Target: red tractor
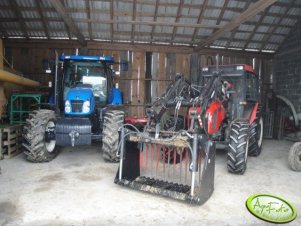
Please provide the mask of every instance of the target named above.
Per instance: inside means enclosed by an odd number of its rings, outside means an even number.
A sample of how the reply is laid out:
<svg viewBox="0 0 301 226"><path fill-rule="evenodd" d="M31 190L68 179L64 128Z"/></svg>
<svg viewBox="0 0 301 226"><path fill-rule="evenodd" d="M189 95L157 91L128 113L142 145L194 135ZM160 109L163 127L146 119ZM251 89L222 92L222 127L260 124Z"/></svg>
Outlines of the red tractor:
<svg viewBox="0 0 301 226"><path fill-rule="evenodd" d="M260 98L258 77L250 66L244 65L227 65L223 66L202 68L198 84L190 84L182 77L177 77L175 82L168 87L166 93L154 103L152 107L146 111L148 117L148 121L142 132L132 126L121 128L120 157L120 167L115 179L115 183L140 190L198 204L204 203L212 194L214 185L215 148L224 148L227 152L228 164L228 171L237 174L243 174L247 167L247 155L258 156L261 151L263 123L260 111Z"/></svg>

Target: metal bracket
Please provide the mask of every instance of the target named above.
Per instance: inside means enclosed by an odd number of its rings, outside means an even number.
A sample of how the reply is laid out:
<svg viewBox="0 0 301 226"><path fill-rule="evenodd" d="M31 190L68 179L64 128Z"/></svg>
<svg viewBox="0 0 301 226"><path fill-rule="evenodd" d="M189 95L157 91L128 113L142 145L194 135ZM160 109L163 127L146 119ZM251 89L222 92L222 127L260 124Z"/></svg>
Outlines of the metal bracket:
<svg viewBox="0 0 301 226"><path fill-rule="evenodd" d="M77 131L73 130L68 134L70 136L71 142L71 146L74 147L75 143L75 138L78 138L79 137L79 133Z"/></svg>

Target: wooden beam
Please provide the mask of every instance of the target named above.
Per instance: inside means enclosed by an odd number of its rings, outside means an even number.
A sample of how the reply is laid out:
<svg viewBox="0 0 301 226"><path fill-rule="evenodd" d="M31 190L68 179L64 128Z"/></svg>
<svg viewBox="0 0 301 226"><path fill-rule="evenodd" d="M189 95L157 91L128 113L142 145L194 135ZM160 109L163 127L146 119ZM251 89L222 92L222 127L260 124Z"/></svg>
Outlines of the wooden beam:
<svg viewBox="0 0 301 226"><path fill-rule="evenodd" d="M197 24L201 24L202 20L204 17L204 11L206 8L208 0L205 0L203 4L201 6L200 13L197 20ZM194 42L195 40L195 38L199 31L199 28L195 28L194 31L191 41Z"/></svg>
<svg viewBox="0 0 301 226"><path fill-rule="evenodd" d="M23 17L18 5L15 0L10 0L9 3L11 7L11 10L14 11L16 17L22 31L25 37L28 38L28 35L25 22L24 21Z"/></svg>
<svg viewBox="0 0 301 226"><path fill-rule="evenodd" d="M49 35L48 26L43 13L42 10L41 3L40 1L36 1L37 7L40 17L42 21L43 26L46 37L49 39L50 36Z"/></svg>
<svg viewBox="0 0 301 226"><path fill-rule="evenodd" d="M136 0L133 0L132 15L132 20L135 21L136 19L136 7L137 9L136 4ZM131 31L131 36L132 42L133 42L135 34L135 26L136 25L132 24Z"/></svg>
<svg viewBox="0 0 301 226"><path fill-rule="evenodd" d="M113 20L114 20L114 14L115 16L114 9L114 0L111 0L110 3L110 19ZM113 42L114 34L114 25L112 22L110 25L110 36L111 42Z"/></svg>
<svg viewBox="0 0 301 226"><path fill-rule="evenodd" d="M61 2L62 1L56 0L50 0L50 1L55 9L56 9L57 13L61 16L65 23L73 34L76 36L80 44L84 46L86 45L86 42L84 37L72 19L68 14L64 6Z"/></svg>
<svg viewBox="0 0 301 226"><path fill-rule="evenodd" d="M184 2L183 0L180 0L180 2L178 6L177 13L175 20L175 23L179 23L178 22L181 16L182 9ZM176 25L175 27L174 25L171 39L171 42L173 42L173 40L174 40L177 29Z"/></svg>
<svg viewBox="0 0 301 226"><path fill-rule="evenodd" d="M156 0L155 6L154 21L155 23L157 20L158 8L160 0ZM153 38L154 34L153 36L155 29L155 25L152 25L151 38L152 40Z"/></svg>
<svg viewBox="0 0 301 226"><path fill-rule="evenodd" d="M91 1L89 0L85 0L85 4L87 16L88 20L91 20L91 6L90 8ZM92 30L91 22L88 22L88 27L89 39L91 40L93 39Z"/></svg>
<svg viewBox="0 0 301 226"><path fill-rule="evenodd" d="M221 28L217 31L215 32L203 42L199 43L198 47L195 48L195 51L199 51L201 49L205 46L210 44L222 36L227 32L232 30L252 17L256 15L260 12L264 10L271 5L277 1L278 0L258 0L257 2L253 4L246 10L237 17L233 19L233 20L226 24Z"/></svg>

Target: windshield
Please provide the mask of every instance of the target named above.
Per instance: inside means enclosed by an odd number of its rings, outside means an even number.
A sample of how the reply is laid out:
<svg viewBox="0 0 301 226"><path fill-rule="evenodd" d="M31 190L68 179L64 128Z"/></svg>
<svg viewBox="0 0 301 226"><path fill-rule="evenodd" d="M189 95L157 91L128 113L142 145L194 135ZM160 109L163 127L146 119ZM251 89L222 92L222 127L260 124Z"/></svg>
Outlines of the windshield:
<svg viewBox="0 0 301 226"><path fill-rule="evenodd" d="M105 67L104 62L100 61L75 61L72 60L65 62L64 85L64 100L67 94L70 89L78 86L82 86L82 84L89 84L92 88L96 103L97 102L105 103L107 98L107 79L105 71Z"/></svg>

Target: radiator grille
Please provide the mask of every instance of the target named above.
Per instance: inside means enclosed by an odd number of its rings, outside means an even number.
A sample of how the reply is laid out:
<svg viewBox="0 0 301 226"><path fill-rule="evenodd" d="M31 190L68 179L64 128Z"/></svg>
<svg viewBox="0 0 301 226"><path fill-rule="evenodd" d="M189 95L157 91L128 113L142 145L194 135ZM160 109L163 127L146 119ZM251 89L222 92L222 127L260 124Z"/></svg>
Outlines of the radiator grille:
<svg viewBox="0 0 301 226"><path fill-rule="evenodd" d="M71 102L72 112L82 112L83 101L81 100L72 100Z"/></svg>

